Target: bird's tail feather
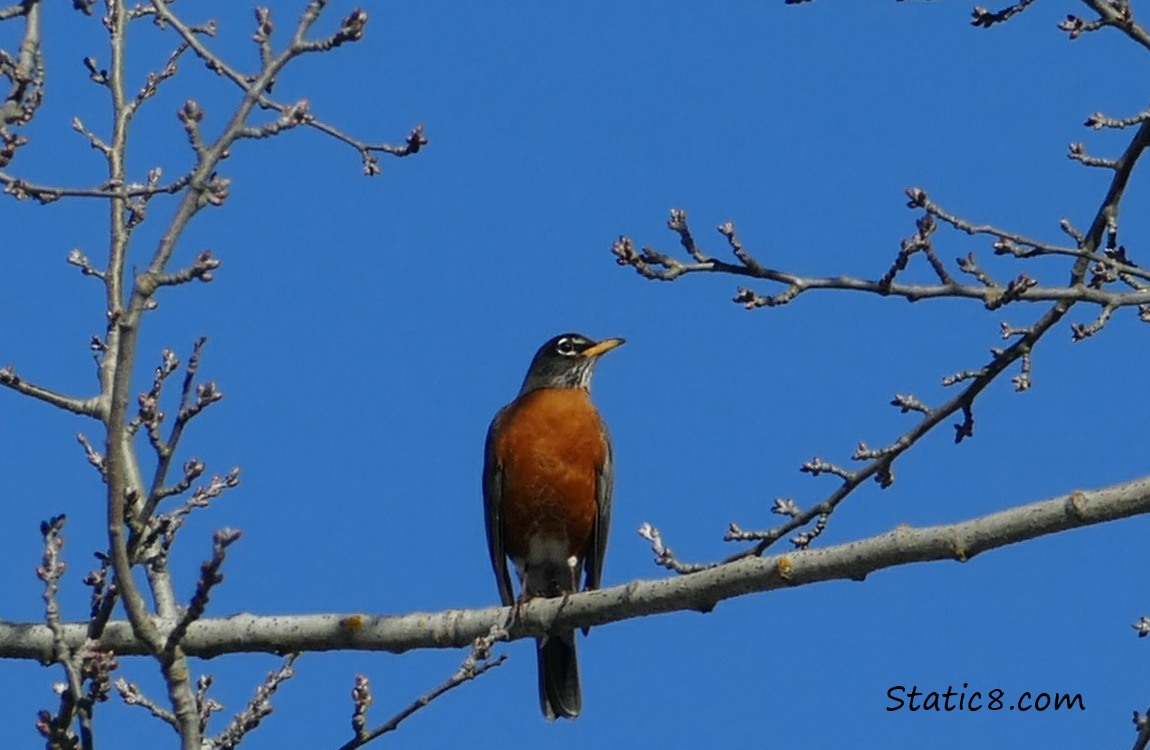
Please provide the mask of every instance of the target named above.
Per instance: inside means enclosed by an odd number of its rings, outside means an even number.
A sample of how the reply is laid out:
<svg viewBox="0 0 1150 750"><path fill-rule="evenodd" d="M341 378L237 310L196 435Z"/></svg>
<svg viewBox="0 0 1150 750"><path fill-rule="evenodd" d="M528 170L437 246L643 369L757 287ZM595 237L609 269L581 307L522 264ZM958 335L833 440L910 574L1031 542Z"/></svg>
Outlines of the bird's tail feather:
<svg viewBox="0 0 1150 750"><path fill-rule="evenodd" d="M544 717L551 721L557 717L576 719L582 710L582 699L574 630L537 640L540 704Z"/></svg>

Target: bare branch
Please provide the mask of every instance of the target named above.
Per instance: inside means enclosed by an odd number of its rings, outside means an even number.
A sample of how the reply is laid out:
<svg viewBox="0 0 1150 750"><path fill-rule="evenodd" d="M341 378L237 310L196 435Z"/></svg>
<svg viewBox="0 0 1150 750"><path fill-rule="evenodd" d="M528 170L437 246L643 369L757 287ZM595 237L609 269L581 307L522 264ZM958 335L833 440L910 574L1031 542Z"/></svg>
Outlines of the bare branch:
<svg viewBox="0 0 1150 750"><path fill-rule="evenodd" d="M927 415L932 414L932 410L912 395L905 395L897 394L891 402L891 405L898 407L903 414L908 413L910 411L915 411Z"/></svg>
<svg viewBox="0 0 1150 750"><path fill-rule="evenodd" d="M736 234L734 224L728 221L718 226L717 231L726 238L733 253L738 260L753 271L763 271L763 266L746 251Z"/></svg>
<svg viewBox="0 0 1150 750"><path fill-rule="evenodd" d="M159 20L173 28L210 69L240 87L251 100L262 108L274 111L284 118L294 105L287 105L274 101L266 93L281 69L292 59L302 54L328 49L349 41L356 41L362 37L366 16L363 11L355 11L344 20L336 34L326 40L308 42L303 40L303 35L317 17L322 4L311 3L294 32L292 44L280 53L268 58L260 75L254 78L239 73L203 44L193 29L178 19L162 0L152 0L152 8ZM370 143L359 140L307 113L301 123L318 130L356 149L363 159L365 175L377 175L380 171L375 153L385 153L399 158L417 153L429 140L423 135L423 125L418 125L411 131L402 147L384 143Z"/></svg>
<svg viewBox="0 0 1150 750"><path fill-rule="evenodd" d="M1137 731L1137 735L1133 750L1145 750L1150 744L1150 718L1145 714L1135 711L1133 721Z"/></svg>
<svg viewBox="0 0 1150 750"><path fill-rule="evenodd" d="M214 279L213 272L221 266L221 261L212 256L211 249L200 252L192 265L171 274L153 274L152 281L156 287L177 285L187 283L194 280L205 282L210 282Z"/></svg>
<svg viewBox="0 0 1150 750"><path fill-rule="evenodd" d="M255 12L257 24L257 29L252 38L259 47L261 66L265 68L270 67L274 52L271 42L271 36L274 30L270 9L265 7L256 7Z"/></svg>
<svg viewBox="0 0 1150 750"><path fill-rule="evenodd" d="M72 121L72 129L84 136L89 142L92 148L98 151L106 157L111 156L111 147L103 140L86 128L81 119L75 116ZM106 70L100 73L101 77L101 82L106 84ZM53 191L54 196L58 198L60 194Z"/></svg>
<svg viewBox="0 0 1150 750"><path fill-rule="evenodd" d="M102 479L106 481L106 471L103 456L99 453L94 448L83 433L77 434L77 440L83 448L88 461L100 474Z"/></svg>
<svg viewBox="0 0 1150 750"><path fill-rule="evenodd" d="M36 572L45 585L44 595L46 623L52 634L53 646L53 661L63 666L67 681L60 687L60 707L56 715L46 722L41 722L40 731L50 743L58 743L60 747L73 746L80 742L70 727L81 711L87 712L91 707L82 706L83 696L82 678L72 649L66 641L57 596L60 580L67 568L60 555L64 542L61 533L66 521L66 516L59 515L41 523L41 531L44 541L44 552L42 562ZM90 746L90 737L85 747Z"/></svg>
<svg viewBox="0 0 1150 750"><path fill-rule="evenodd" d="M149 515L158 502L168 497L179 495L187 491L195 480L201 476L206 468L202 461L195 457L184 463L184 473L179 482L171 486L160 486L153 489L149 497L149 505L145 506L144 514Z"/></svg>
<svg viewBox="0 0 1150 750"><path fill-rule="evenodd" d="M1102 28L1107 25L1103 19L1097 19L1093 21L1088 21L1073 14L1068 14L1065 19L1058 24L1058 28L1067 33L1070 40L1076 40L1083 34L1092 32Z"/></svg>
<svg viewBox="0 0 1150 750"><path fill-rule="evenodd" d="M174 715L169 711L160 707L146 696L138 685L129 682L123 678L118 678L115 683L115 687L125 704L139 706L147 710L155 717L178 730L179 726Z"/></svg>
<svg viewBox="0 0 1150 750"><path fill-rule="evenodd" d="M21 2L4 8L0 8L0 21L4 21L21 16L25 15L27 10L26 3Z"/></svg>
<svg viewBox="0 0 1150 750"><path fill-rule="evenodd" d="M1145 28L1135 22L1128 0L1082 0L1085 4L1098 13L1099 18L1093 22L1088 22L1071 15L1059 27L1065 31L1069 31L1072 40L1081 34L1107 26L1121 30L1131 39L1150 51L1150 37Z"/></svg>
<svg viewBox="0 0 1150 750"><path fill-rule="evenodd" d="M220 571L226 557L226 549L241 537L241 532L237 530L223 529L215 533L213 540L213 557L201 566L201 575L197 583L196 589L190 604L177 624L167 636L167 649L172 650L178 645L192 623L201 618L206 610L212 589L224 580Z"/></svg>
<svg viewBox="0 0 1150 750"><path fill-rule="evenodd" d="M1020 373L1016 376L1012 378L1012 384L1014 385L1016 392L1023 392L1029 390L1031 383L1032 357L1030 351L1025 351L1022 355L1020 369Z"/></svg>
<svg viewBox="0 0 1150 750"><path fill-rule="evenodd" d="M723 537L723 541L746 542L766 541L772 543L782 536L787 532L783 526L779 526L766 530L745 530L738 524L732 521ZM791 519L800 518L803 514L792 498L776 498L771 511L772 513L786 516Z"/></svg>
<svg viewBox="0 0 1150 750"><path fill-rule="evenodd" d="M966 256L957 258L956 261L960 271L974 277L985 286L989 288L1000 288L1000 285L989 276L978 264L975 254L972 252Z"/></svg>
<svg viewBox="0 0 1150 750"><path fill-rule="evenodd" d="M1102 311L1096 320L1092 324L1072 323L1071 326L1073 340L1077 342L1094 335L1104 327L1114 312L1114 308L1107 306Z"/></svg>
<svg viewBox="0 0 1150 750"><path fill-rule="evenodd" d="M0 386L5 386L17 392L79 415L103 419L105 407L103 401L99 398L82 399L61 394L31 383L25 380L17 374L12 366L0 367Z"/></svg>
<svg viewBox="0 0 1150 750"><path fill-rule="evenodd" d="M6 166L13 158L18 147L26 144L27 140L8 133L6 125L26 125L32 120L42 102L45 74L41 41L41 0L23 0L18 11L11 7L3 11L8 19L24 16L24 28L18 53L15 62L5 54L5 63L0 70L0 75L8 79L11 85L8 93L0 106L0 132L5 136L4 145L0 152L0 167Z"/></svg>
<svg viewBox="0 0 1150 750"><path fill-rule="evenodd" d="M507 659L506 655L493 656L491 652L495 642L506 638L506 632L494 627L489 635L476 638L470 652L456 672L443 683L415 700L383 724L369 731L365 729L367 711L374 701L368 677L357 675L352 693L353 705L352 725L354 738L341 746L339 750L354 750L383 735L397 729L402 721L430 704L435 700L451 690L503 664Z"/></svg>
<svg viewBox="0 0 1150 750"><path fill-rule="evenodd" d="M1109 277L1096 270L1096 284L1081 283L1091 263L1120 278L1107 264L1122 263L1124 272L1137 269L1117 248L1117 210L1133 167L1150 139L1150 120L1141 127L1124 154L1116 162L1109 191L1088 232L1081 236L1078 248L1062 248L987 225L975 225L942 209L930 200L925 191L915 188L907 191L910 207L923 209L927 214L916 222L916 235L903 243L894 266L877 282L846 278L812 279L776 271L756 263L753 269L743 260L742 243L731 243L743 265L735 265L712 259L697 247L687 227L685 212L673 210L670 225L695 263L688 265L646 247L639 253L629 239L622 238L612 247L618 263L635 267L639 273L650 279L672 280L688 272L707 271L756 276L787 284L787 290L776 298L762 297L744 288L735 299L751 307L779 304L810 288L834 288L903 295L912 300L922 298L910 285L898 285L894 280L914 252L926 252L935 227L932 217L970 235L992 235L996 253L1025 257L1043 254L1063 254L1076 257L1069 284L1048 298L1056 301L1038 322L1025 329L1004 328L1004 337L1018 336L1007 349L992 349L992 360L981 368L966 370L944 378L943 385L966 384L962 392L934 411L901 395L892 402L904 411L917 410L925 415L919 423L881 451L856 451L855 458L869 463L855 473L817 459L802 466L808 474L831 473L843 479L842 485L823 501L791 517L789 521L762 534L757 546L724 561L759 555L784 535L813 523L817 524L792 540L800 547L807 545L825 526L830 513L865 480L873 476L884 488L894 483L893 461L929 431L953 414L962 411L962 421L954 425L956 443L974 435L973 403L982 390L1015 361L1021 361L1021 373L1012 379L1016 391L1030 388L1033 346L1061 319L1075 302L1084 300L1079 290L1103 287ZM932 290L938 296L969 296L981 298L988 310L1021 300L1035 300L1048 291L1024 273L1003 287L980 269L972 254L958 261L960 269L978 279L981 287L959 285L950 280L939 262L931 262L943 284ZM673 570L692 570L699 566L682 566L666 549L659 536L650 536L660 564ZM1079 338L1101 328L1119 305L1099 299L1104 311L1095 328L1080 326L1074 330ZM1106 253L1098 255L1105 234ZM1065 220L1063 230L1076 234ZM1146 310L1145 303L1128 300ZM1127 272L1132 286L1139 286Z"/></svg>
<svg viewBox="0 0 1150 750"><path fill-rule="evenodd" d="M682 562L676 558L671 548L665 545L662 535L659 529L649 523L645 522L636 530L639 535L650 542L652 550L656 557L655 561L657 565L680 574L696 573L716 566L718 563L695 564Z"/></svg>
<svg viewBox="0 0 1150 750"><path fill-rule="evenodd" d="M111 563L107 555L98 552L94 554L101 564L98 568L91 570L83 582L92 588L90 616L89 626L90 624L89 637L94 639L100 634L94 631L94 626L103 628L102 616L106 619L107 615L100 615L106 607L110 609L110 602L114 600L114 595L110 590L108 573Z"/></svg>
<svg viewBox="0 0 1150 750"><path fill-rule="evenodd" d="M847 481L854 479L854 474L834 464L823 461L817 456L801 465L800 471L804 473L808 473L814 476L818 476L823 473L831 474L839 477Z"/></svg>
<svg viewBox="0 0 1150 750"><path fill-rule="evenodd" d="M178 71L178 60L189 48L186 42L180 44L171 54L162 69L158 72L149 72L145 85L140 89L135 98L128 106L126 110L129 116L133 115L143 103L155 95L163 82L173 77Z"/></svg>
<svg viewBox="0 0 1150 750"><path fill-rule="evenodd" d="M1004 22L1027 8L1035 0L1019 0L1019 2L997 11L990 11L985 8L977 6L973 9L971 24L976 27L989 28L995 24Z"/></svg>
<svg viewBox="0 0 1150 750"><path fill-rule="evenodd" d="M188 499L183 508L176 511L173 515L184 516L196 508L207 507L211 500L222 494L225 490L234 488L239 485L240 469L234 466L225 476L214 475L207 486L197 487L192 496ZM196 474L202 473L203 467L196 462L192 466L198 470Z"/></svg>
<svg viewBox="0 0 1150 750"><path fill-rule="evenodd" d="M816 523L811 529L801 532L790 540L796 549L806 549L826 528L829 517L829 513L823 513L818 516Z"/></svg>
<svg viewBox="0 0 1150 750"><path fill-rule="evenodd" d="M914 235L901 243L899 252L894 263L879 281L879 287L889 289L896 275L907 267L910 257L914 254L920 252L927 256L930 263L941 283L948 286L955 285L955 281L946 270L933 248L931 237L938 227L929 212L916 221L916 231Z"/></svg>
<svg viewBox="0 0 1150 750"><path fill-rule="evenodd" d="M208 696L208 692L215 679L210 675L201 675L197 681L196 698L199 714L199 726L201 735L205 735L212 714L223 710L223 706L213 698Z"/></svg>
<svg viewBox="0 0 1150 750"><path fill-rule="evenodd" d="M1100 112L1097 112L1088 117L1084 124L1088 127L1097 130L1105 128L1116 129L1122 129L1138 125L1150 118L1150 110L1145 110L1130 117L1117 119L1108 116Z"/></svg>
<svg viewBox="0 0 1150 750"><path fill-rule="evenodd" d="M295 673L293 664L300 654L292 653L286 659L281 667L276 671L268 673L265 680L257 689L255 694L244 709L237 714L225 729L213 741L213 747L229 750L239 745L247 733L257 728L263 719L274 711L270 700L282 683L294 677Z"/></svg>
<svg viewBox="0 0 1150 750"><path fill-rule="evenodd" d="M524 603L509 631L509 639L536 637L561 630L588 627L665 612L697 610L737 596L831 580L860 580L875 571L916 562L944 560L966 561L983 552L1076 528L1150 513L1150 477L1097 490L1075 492L953 524L916 528L903 525L887 533L845 544L764 557L748 557L686 576L646 581L548 599L538 598ZM507 606L473 610L452 609L437 613L415 613L399 616L373 616L360 613L289 616L238 615L222 619L202 619L192 624L180 645L188 656L210 658L228 653L365 650L401 653L412 649L469 647L475 638L488 635L493 627L509 622ZM47 626L36 623L0 622L0 657L45 660L51 657L53 638ZM151 653L125 621L110 622L100 642L121 657ZM73 649L86 639L86 623L64 624L64 638Z"/></svg>
<svg viewBox="0 0 1150 750"><path fill-rule="evenodd" d="M944 379L944 385L970 381L961 392L938 408L930 409L911 396L896 396L892 403L905 413L916 410L924 415L918 423L889 445L867 457L856 449L855 458L869 462L857 471L851 472L816 458L801 467L802 471L813 474L830 473L843 479L842 484L823 500L802 512L788 513L790 520L761 534L761 540L754 547L727 558L728 562L747 556L762 555L769 547L789 533L800 530L814 522L820 532L835 509L864 482L872 477L885 489L894 483L893 462L927 433L957 412L962 411L963 421L956 425L956 442L973 435L973 403L984 389L1013 362L1022 359L1027 388L1029 384L1028 358L1032 347L1049 331L1065 312L1056 307L1049 311L1007 350L992 350L992 359L987 366ZM813 528L791 540L801 547L809 543L818 535L810 536ZM1016 381L1016 388L1022 388Z"/></svg>
<svg viewBox="0 0 1150 750"><path fill-rule="evenodd" d="M43 204L47 204L64 197L95 198L99 199L151 197L162 194L176 194L188 186L191 176L184 176L174 182L164 185L150 185L115 183L106 183L101 186L90 188L46 186L37 184L0 172L0 185L4 185L4 192L19 200L31 198Z"/></svg>
<svg viewBox="0 0 1150 750"><path fill-rule="evenodd" d="M92 266L87 256L83 254L79 248L73 248L70 252L67 258L68 263L78 267L84 275L93 276L101 280L105 280L105 274Z"/></svg>
<svg viewBox="0 0 1150 750"><path fill-rule="evenodd" d="M1115 160L1089 156L1086 152L1085 145L1080 142L1070 143L1068 157L1072 160L1077 161L1086 166L1113 169L1115 168L1116 164Z"/></svg>
<svg viewBox="0 0 1150 750"><path fill-rule="evenodd" d="M145 429L149 440L158 456L162 457L171 451L162 436L160 426L166 415L160 408L159 401L164 383L169 376L175 372L179 365L179 361L172 350L166 349L162 351L161 364L155 369L152 387L138 397L138 412L129 425L129 430L134 433L142 425Z"/></svg>
<svg viewBox="0 0 1150 750"><path fill-rule="evenodd" d="M630 238L620 237L611 248L619 265L632 267L641 275L651 280L672 281L684 275L703 272L760 278L786 285L785 291L773 296L759 295L751 289L740 287L734 301L750 309L786 304L805 291L835 289L901 297L913 302L933 298L974 298L992 310L1014 302L1089 302L1104 306L1125 307L1150 304L1150 292L1140 289L1134 292L1123 292L1076 286L1043 286L1023 273L1004 287L983 274L980 285L957 284L949 275L932 249L927 253L925 234L932 225L928 222L904 245L895 263L883 278L871 280L848 276L820 277L804 276L764 266L750 258L740 243L735 244L742 258L738 265L710 257L698 247L686 226L686 213L676 208L668 225L692 246L687 253L705 259L687 264L647 246L638 251ZM1104 262L1105 257L1084 249L1060 247L986 225L974 225L950 214L931 202L922 189L907 190L912 205L923 208L932 216L968 234L989 235L996 238L995 253L1025 257L1053 254ZM900 283L894 279L912 253L920 251L927 255L936 274L947 281L934 285ZM1123 268L1123 272L1150 279L1150 273L1136 267ZM959 261L961 271L965 270L973 255ZM729 225L724 224L718 229L722 234ZM971 266L968 273L983 272Z"/></svg>

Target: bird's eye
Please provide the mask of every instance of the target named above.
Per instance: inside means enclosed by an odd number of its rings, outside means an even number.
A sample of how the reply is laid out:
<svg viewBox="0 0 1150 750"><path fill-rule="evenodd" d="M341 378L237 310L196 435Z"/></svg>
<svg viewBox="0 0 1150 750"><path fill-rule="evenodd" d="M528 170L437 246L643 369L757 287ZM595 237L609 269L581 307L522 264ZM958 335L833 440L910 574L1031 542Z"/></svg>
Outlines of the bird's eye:
<svg viewBox="0 0 1150 750"><path fill-rule="evenodd" d="M576 348L574 340L568 337L561 337L556 343L556 351L560 354L566 356L571 356L576 354Z"/></svg>

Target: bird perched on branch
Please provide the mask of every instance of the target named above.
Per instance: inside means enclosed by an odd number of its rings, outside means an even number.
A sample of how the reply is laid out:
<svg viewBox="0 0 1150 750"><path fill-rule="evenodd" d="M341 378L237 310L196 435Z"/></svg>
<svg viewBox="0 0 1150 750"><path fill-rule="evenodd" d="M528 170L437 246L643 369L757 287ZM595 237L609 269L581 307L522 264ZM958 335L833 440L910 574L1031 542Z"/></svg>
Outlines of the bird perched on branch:
<svg viewBox="0 0 1150 750"><path fill-rule="evenodd" d="M550 338L536 353L517 397L497 413L487 433L483 485L488 547L502 602L507 607L537 596L558 597L579 591L579 577L584 576L583 590L599 588L610 520L613 479L612 449L608 429L590 398L591 375L600 357L625 342L615 337L597 342L581 334L569 333ZM582 700L574 631L546 635L537 641L540 708L547 719L578 717ZM519 601L513 594L507 559L513 563L520 585Z"/></svg>

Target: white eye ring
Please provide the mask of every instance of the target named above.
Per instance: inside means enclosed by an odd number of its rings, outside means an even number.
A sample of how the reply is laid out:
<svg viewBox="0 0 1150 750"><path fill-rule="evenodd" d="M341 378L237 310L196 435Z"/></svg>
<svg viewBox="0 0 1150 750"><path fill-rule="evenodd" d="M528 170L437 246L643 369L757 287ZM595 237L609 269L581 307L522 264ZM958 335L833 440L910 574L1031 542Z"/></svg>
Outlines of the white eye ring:
<svg viewBox="0 0 1150 750"><path fill-rule="evenodd" d="M573 339L566 337L562 337L556 343L556 351L560 354L566 356L572 356L576 354L576 350Z"/></svg>

